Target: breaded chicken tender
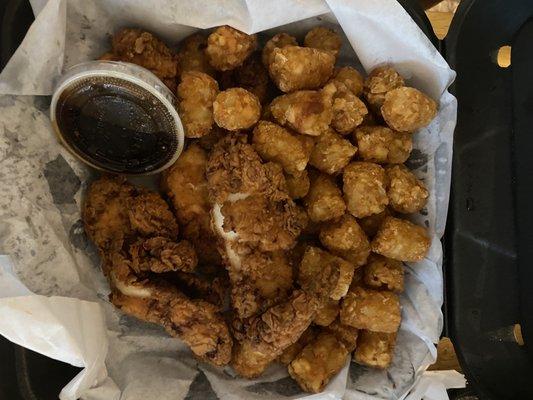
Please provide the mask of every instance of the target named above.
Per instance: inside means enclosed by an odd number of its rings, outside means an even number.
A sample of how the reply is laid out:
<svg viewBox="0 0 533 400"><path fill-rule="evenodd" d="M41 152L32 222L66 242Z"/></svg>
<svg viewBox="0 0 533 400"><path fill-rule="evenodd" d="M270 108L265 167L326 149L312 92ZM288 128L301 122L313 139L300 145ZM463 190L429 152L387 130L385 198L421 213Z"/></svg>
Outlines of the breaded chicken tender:
<svg viewBox="0 0 533 400"><path fill-rule="evenodd" d="M369 238L373 238L375 236L386 217L391 216L391 212L388 206L385 210L380 213L371 215L357 220L360 226Z"/></svg>
<svg viewBox="0 0 533 400"><path fill-rule="evenodd" d="M313 320L313 323L320 326L329 326L337 317L339 313L340 309L340 305L338 300L328 299L320 304L317 310L317 312Z"/></svg>
<svg viewBox="0 0 533 400"><path fill-rule="evenodd" d="M321 243L331 252L345 259L357 267L361 266L365 264L370 253L370 244L366 235L359 225L354 217L348 214L344 214L341 219L332 223L325 225L321 230L319 236Z"/></svg>
<svg viewBox="0 0 533 400"><path fill-rule="evenodd" d="M361 218L382 212L389 202L386 192L386 177L385 170L380 166L376 164L365 162L353 162L344 168L343 179L343 190L347 208L350 213L357 218Z"/></svg>
<svg viewBox="0 0 533 400"><path fill-rule="evenodd" d="M211 66L220 71L224 71L231 70L243 64L243 63L257 47L257 40L256 35L248 35L227 25L216 28L209 36L207 42L207 47L205 51Z"/></svg>
<svg viewBox="0 0 533 400"><path fill-rule="evenodd" d="M337 58L342 44L342 40L339 34L332 30L324 27L319 27L314 28L307 33L304 39L304 45L307 47L315 48L327 51L331 53L335 58Z"/></svg>
<svg viewBox="0 0 533 400"><path fill-rule="evenodd" d="M177 58L165 44L151 33L137 29L126 28L115 34L112 40L112 52L117 60L133 63L141 66L149 70L162 80L171 88L175 87L175 81L178 71Z"/></svg>
<svg viewBox="0 0 533 400"><path fill-rule="evenodd" d="M314 293L317 297L323 301L327 299L338 300L342 298L347 292L353 278L354 268L352 264L317 247L311 246L307 246L299 267L298 277L298 281L301 287L308 293Z"/></svg>
<svg viewBox="0 0 533 400"><path fill-rule="evenodd" d="M380 66L371 71L365 81L364 88L364 94L367 101L375 113L379 114L382 106L385 100L386 93L394 89L402 87L405 85L403 77L391 67L387 66Z"/></svg>
<svg viewBox="0 0 533 400"><path fill-rule="evenodd" d="M413 262L420 261L427 255L431 241L428 232L424 227L416 225L408 221L392 217L387 217L374 238L371 244L372 251L386 257L401 261L409 261Z"/></svg>
<svg viewBox="0 0 533 400"><path fill-rule="evenodd" d="M385 96L385 100L381 109L381 113L388 126L395 130L402 132L413 132L428 125L433 120L437 113L437 103L420 91L414 88L406 87L403 87L389 91Z"/></svg>
<svg viewBox="0 0 533 400"><path fill-rule="evenodd" d="M322 174L318 174L317 176L311 177L310 190L303 200L310 220L314 222L321 222L337 218L343 215L346 209L346 204L345 204L340 190L329 176Z"/></svg>
<svg viewBox="0 0 533 400"><path fill-rule="evenodd" d="M350 161L357 151L356 147L352 145L349 141L343 138L332 130L329 129L316 139L314 147L309 160L309 164L323 172L331 175L339 173Z"/></svg>
<svg viewBox="0 0 533 400"><path fill-rule="evenodd" d="M355 96L359 96L363 93L364 83L364 79L362 75L355 69L352 67L346 66L344 67L336 68L333 75L331 79L332 82L335 81L339 82L345 85Z"/></svg>
<svg viewBox="0 0 533 400"><path fill-rule="evenodd" d="M360 329L365 329L377 332L395 333L398 329L401 321L401 313L399 300L397 295L388 291L378 291L359 287L350 290L342 302L340 313L340 321L344 324Z"/></svg>
<svg viewBox="0 0 533 400"><path fill-rule="evenodd" d="M242 88L230 88L218 94L213 104L213 113L214 119L218 126L228 130L233 131L250 128L259 120L261 113L261 106L257 97L250 92Z"/></svg>
<svg viewBox="0 0 533 400"><path fill-rule="evenodd" d="M279 163L288 174L298 175L303 173L308 163L313 145L313 140L309 137L293 133L286 129L274 123L266 121L260 121L254 129L252 141L254 148L265 161L271 161Z"/></svg>
<svg viewBox="0 0 533 400"><path fill-rule="evenodd" d="M298 340L290 346L284 350L283 354L279 358L279 360L282 364L287 365L297 356L306 345L316 338L319 332L317 328L313 326L309 326L302 334Z"/></svg>
<svg viewBox="0 0 533 400"><path fill-rule="evenodd" d="M381 164L399 164L403 163L408 159L412 149L412 139L409 133L398 132L382 126L362 126L355 130L354 134L354 138L357 142L360 158L365 161Z"/></svg>
<svg viewBox="0 0 533 400"><path fill-rule="evenodd" d="M363 101L353 94L344 83L336 80L333 80L321 90L331 94L333 101L332 106L333 116L331 126L340 134L346 135L352 132L355 128L363 123L364 118L368 112L367 108Z"/></svg>
<svg viewBox="0 0 533 400"><path fill-rule="evenodd" d="M226 89L233 87L240 87L245 89L254 94L258 98L261 103L265 102L268 96L269 86L269 76L268 71L261 61L261 60L258 54L254 54L247 59L246 59L242 65L233 70L224 72L223 75L225 82L221 83L223 88Z"/></svg>
<svg viewBox="0 0 533 400"><path fill-rule="evenodd" d="M197 71L205 73L211 76L215 76L215 72L209 63L205 51L207 44L207 39L203 34L195 33L182 40L180 43L180 48L178 52L178 65L180 74L190 71Z"/></svg>
<svg viewBox="0 0 533 400"><path fill-rule="evenodd" d="M191 242L197 251L198 256L201 263L219 265L221 261L216 245L215 235L211 228L211 220L210 213L211 205L209 201L206 174L207 152L196 144L192 144L183 152L175 163L167 170L163 174L161 181L162 190L167 194L173 206L178 221L182 228L182 236Z"/></svg>
<svg viewBox="0 0 533 400"><path fill-rule="evenodd" d="M316 310L317 304L313 297L301 291L295 291L287 301L272 307L261 315L253 318L245 323L245 331L242 338L235 344L232 361L232 366L240 376L248 378L257 377L267 368L269 364L282 354L284 350L297 341L302 334L309 326Z"/></svg>
<svg viewBox="0 0 533 400"><path fill-rule="evenodd" d="M271 62L268 67L271 78L280 90L286 93L298 90L307 89L316 89L324 85L332 75L335 61L335 56L328 51L312 48L288 45L288 46L274 48L270 57Z"/></svg>
<svg viewBox="0 0 533 400"><path fill-rule="evenodd" d="M288 371L292 378L295 379L303 390L308 392L315 393L322 391L332 377L342 369L346 362L349 353L341 341L339 341L333 333L326 332L322 332L312 342L307 345L293 361L289 364Z"/></svg>
<svg viewBox="0 0 533 400"><path fill-rule="evenodd" d="M332 108L332 97L329 92L315 91L300 91L280 96L274 99L270 105L270 109L273 116L280 125L287 126L302 134L313 136L318 136L328 130L333 117Z"/></svg>
<svg viewBox="0 0 533 400"><path fill-rule="evenodd" d="M358 329L347 325L342 324L338 318L335 321L325 328L325 330L335 335L340 342L344 344L348 352L352 352L356 348L359 331Z"/></svg>
<svg viewBox="0 0 533 400"><path fill-rule="evenodd" d="M185 136L189 138L197 138L206 135L210 132L214 122L213 113L213 103L219 91L217 82L210 76L204 73L197 71L190 71L182 74L180 83L177 92L179 100L179 114L185 130Z"/></svg>
<svg viewBox="0 0 533 400"><path fill-rule="evenodd" d="M392 362L397 333L390 333L374 332L367 330L360 331L360 336L356 350L354 354L354 361L360 364L376 368L384 369L389 367Z"/></svg>
<svg viewBox="0 0 533 400"><path fill-rule="evenodd" d="M386 168L386 172L388 179L388 187L387 194L389 198L390 206L396 211L402 213L414 213L419 211L425 207L429 194L423 183L404 165L397 165Z"/></svg>
<svg viewBox="0 0 533 400"><path fill-rule="evenodd" d="M298 45L296 38L286 33L278 33L268 40L264 46L262 52L262 62L267 68L272 61L272 53L275 48L281 48L289 45L296 46Z"/></svg>
<svg viewBox="0 0 533 400"><path fill-rule="evenodd" d="M388 258L375 254L371 254L364 269L364 284L371 288L381 290L389 290L398 293L403 292L404 286L404 272L402 262Z"/></svg>
<svg viewBox="0 0 533 400"><path fill-rule="evenodd" d="M309 190L310 186L310 180L306 169L300 173L296 175L285 174L285 178L288 192L290 197L293 199L297 199L305 197Z"/></svg>

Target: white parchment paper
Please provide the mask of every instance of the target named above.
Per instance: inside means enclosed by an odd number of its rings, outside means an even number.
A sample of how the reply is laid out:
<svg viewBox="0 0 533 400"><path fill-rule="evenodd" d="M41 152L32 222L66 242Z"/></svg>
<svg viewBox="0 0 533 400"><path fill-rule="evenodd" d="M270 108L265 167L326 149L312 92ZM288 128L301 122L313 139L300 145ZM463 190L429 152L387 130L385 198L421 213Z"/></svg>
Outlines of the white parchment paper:
<svg viewBox="0 0 533 400"><path fill-rule="evenodd" d="M17 343L56 359L84 368L61 392L60 399L188 399L354 399L399 399L409 395L409 400L428 398L445 399L441 388L465 383L453 374L444 378L424 372L436 357L435 345L442 329L441 307L443 298L441 237L444 231L449 195L453 131L456 118L456 100L446 91L455 76L440 55L396 0L222 0L218 1L138 0L31 0L36 19L19 48L0 75L0 254L8 255L0 258L0 334ZM438 117L415 136L415 147L409 165L430 189L428 208L413 218L429 228L433 238L430 252L424 261L406 266L406 290L401 299L403 317L393 364L387 371L374 370L351 363L329 383L324 393L306 396L280 366L272 366L262 378L254 381L237 379L229 369L221 370L196 362L186 347L177 339L168 337L161 329L121 314L107 300L108 286L100 270L96 251L85 236L80 218L80 205L92 172L69 155L57 142L48 119L49 98L55 82L65 68L80 62L96 58L108 48L110 34L122 27L136 26L153 31L173 46L190 33L222 24L229 24L248 33L288 31L300 36L312 26L323 24L340 27L347 37L341 53L341 63L354 65L367 71L380 64L391 63L407 78L408 84L420 88L440 102Z"/></svg>

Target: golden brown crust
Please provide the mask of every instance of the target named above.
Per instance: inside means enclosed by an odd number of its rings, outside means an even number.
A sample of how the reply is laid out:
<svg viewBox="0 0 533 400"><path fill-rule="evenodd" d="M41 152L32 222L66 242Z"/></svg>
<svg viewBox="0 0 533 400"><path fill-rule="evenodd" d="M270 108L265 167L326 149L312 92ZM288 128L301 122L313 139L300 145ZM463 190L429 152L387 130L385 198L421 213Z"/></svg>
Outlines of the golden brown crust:
<svg viewBox="0 0 533 400"><path fill-rule="evenodd" d="M268 66L271 78L280 90L287 93L297 90L308 89L317 89L326 83L333 73L335 58L330 52L313 48L288 45L281 48L277 47L273 49L270 58L271 61Z"/></svg>
<svg viewBox="0 0 533 400"><path fill-rule="evenodd" d="M213 104L218 93L218 83L210 76L202 72L196 71L190 71L182 74L180 83L177 92L179 100L179 114L185 130L185 136L189 138L197 138L206 135L210 132L214 122L213 113Z"/></svg>
<svg viewBox="0 0 533 400"><path fill-rule="evenodd" d="M321 392L331 378L342 369L346 362L347 357L349 353L341 341L339 341L333 333L326 332L322 332L312 342L308 344L290 364L288 370L292 378L296 380L302 389L308 392L315 393Z"/></svg>
<svg viewBox="0 0 533 400"><path fill-rule="evenodd" d="M360 332L360 336L356 350L354 354L354 361L360 364L376 368L384 369L389 367L392 362L397 333L386 333L364 330Z"/></svg>
<svg viewBox="0 0 533 400"><path fill-rule="evenodd" d="M426 256L430 245L430 238L428 232L424 227L416 225L408 221L387 216L371 244L372 251L386 257L401 261L412 261L410 262L421 261Z"/></svg>
<svg viewBox="0 0 533 400"><path fill-rule="evenodd" d="M360 96L363 92L364 83L364 79L362 75L355 69L353 67L345 66L346 67L336 68L331 81L337 81L342 83L356 96Z"/></svg>
<svg viewBox="0 0 533 400"><path fill-rule="evenodd" d="M370 253L370 244L366 235L359 225L354 217L348 214L344 214L341 219L332 223L325 225L321 230L319 235L321 243L329 250L333 253L345 259L357 267L361 266L365 264Z"/></svg>
<svg viewBox="0 0 533 400"><path fill-rule="evenodd" d="M391 207L396 211L402 213L414 213L422 210L425 206L429 197L429 193L422 182L404 165L397 165L386 168L388 183L387 195L388 195Z"/></svg>
<svg viewBox="0 0 533 400"><path fill-rule="evenodd" d="M376 164L365 162L354 162L345 167L343 175L343 190L347 208L350 213L357 218L361 218L382 212L389 202L386 192L386 177L385 170L380 166Z"/></svg>
<svg viewBox="0 0 533 400"><path fill-rule="evenodd" d="M437 112L437 103L423 93L416 89L408 87L403 87L387 92L381 111L382 115L388 126L395 130L403 132L413 132L428 125L434 118Z"/></svg>
<svg viewBox="0 0 533 400"><path fill-rule="evenodd" d="M371 288L381 290L389 290L398 293L403 292L404 286L404 272L402 262L388 258L375 254L371 254L368 260L367 264L364 268L364 281L365 285Z"/></svg>
<svg viewBox="0 0 533 400"><path fill-rule="evenodd" d="M369 238L373 238L375 236L386 217L391 216L391 212L388 206L385 210L380 213L371 215L357 220L360 226Z"/></svg>
<svg viewBox="0 0 533 400"><path fill-rule="evenodd" d="M278 33L268 40L264 46L262 52L262 63L267 67L272 61L272 54L274 49L284 47L290 45L297 46L298 44L296 38L286 33Z"/></svg>
<svg viewBox="0 0 533 400"><path fill-rule="evenodd" d="M254 148L265 161L271 161L279 163L288 174L301 175L307 166L313 145L313 140L308 137L290 132L290 131L274 123L267 121L260 121L254 129L253 134L253 144Z"/></svg>
<svg viewBox="0 0 533 400"><path fill-rule="evenodd" d="M330 177L324 174L319 174L311 178L310 190L303 200L310 220L314 222L321 222L337 218L343 215L346 209L346 205L344 202L341 191Z"/></svg>
<svg viewBox="0 0 533 400"><path fill-rule="evenodd" d="M385 100L386 93L394 89L405 86L404 78L390 66L380 66L371 71L365 81L364 92L366 98L373 111L379 114L382 106Z"/></svg>
<svg viewBox="0 0 533 400"><path fill-rule="evenodd" d="M399 164L403 163L408 159L412 149L412 139L411 134L394 131L386 127L380 126L362 126L355 130L354 134L354 138L357 142L360 158L365 161L383 164Z"/></svg>
<svg viewBox="0 0 533 400"><path fill-rule="evenodd" d="M257 47L257 40L256 35L248 35L227 25L219 27L209 35L207 43L206 54L210 63L216 70L223 71L231 70L243 64L243 63Z"/></svg>
<svg viewBox="0 0 533 400"><path fill-rule="evenodd" d="M230 131L233 131L250 128L258 121L261 114L261 106L257 97L253 94L245 89L236 87L228 89L219 93L216 98L213 104L213 113L214 119L218 126Z"/></svg>
<svg viewBox="0 0 533 400"><path fill-rule="evenodd" d="M340 342L342 342L348 351L351 352L356 348L357 344L358 337L359 331L358 329L341 323L339 317L335 321L325 328L325 330L335 335Z"/></svg>
<svg viewBox="0 0 533 400"><path fill-rule="evenodd" d="M337 317L340 311L340 307L339 300L327 299L321 303L318 308L314 320L313 318L313 323L317 325L326 327L330 325Z"/></svg>
<svg viewBox="0 0 533 400"><path fill-rule="evenodd" d="M349 141L336 134L333 130L329 129L316 139L314 147L309 160L309 164L321 171L328 174L337 174L348 164L357 151L357 147L353 146Z"/></svg>
<svg viewBox="0 0 533 400"><path fill-rule="evenodd" d="M331 126L339 133L345 135L349 134L357 127L363 123L365 117L368 113L367 107L362 100L352 93L344 83L334 79L323 88L322 91L330 93L333 99L332 106L333 117Z"/></svg>
<svg viewBox="0 0 533 400"><path fill-rule="evenodd" d="M190 71L197 71L205 73L211 76L215 76L215 71L209 63L205 51L207 44L207 37L199 33L195 33L182 40L180 43L180 48L177 57L180 74Z"/></svg>
<svg viewBox="0 0 533 400"><path fill-rule="evenodd" d="M310 180L306 170L299 174L295 175L285 174L285 178L288 192L290 197L293 199L297 199L302 198L306 196L309 190L310 186Z"/></svg>
<svg viewBox="0 0 533 400"><path fill-rule="evenodd" d="M340 313L340 321L344 324L360 329L365 329L377 332L381 332L392 333L398 330L401 320L401 313L399 300L397 295L391 292L385 291L377 291L360 287L356 287L348 292L342 302Z"/></svg>
<svg viewBox="0 0 533 400"><path fill-rule="evenodd" d="M304 39L304 46L309 47L316 48L330 52L335 58L337 58L342 44L342 40L339 34L332 30L324 27L318 27L314 28L307 33Z"/></svg>
<svg viewBox="0 0 533 400"><path fill-rule="evenodd" d="M318 329L313 326L309 326L302 334L298 340L290 346L286 348L279 358L279 360L282 364L287 365L297 356L306 345L316 338L318 334Z"/></svg>

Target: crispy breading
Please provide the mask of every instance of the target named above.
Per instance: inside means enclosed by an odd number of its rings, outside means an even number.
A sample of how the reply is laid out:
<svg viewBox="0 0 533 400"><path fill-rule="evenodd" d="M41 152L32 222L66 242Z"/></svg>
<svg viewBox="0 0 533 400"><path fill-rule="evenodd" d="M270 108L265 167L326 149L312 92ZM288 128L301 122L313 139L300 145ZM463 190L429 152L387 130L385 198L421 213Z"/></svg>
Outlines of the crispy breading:
<svg viewBox="0 0 533 400"><path fill-rule="evenodd" d="M388 206L385 210L380 213L371 215L370 216L358 219L358 222L360 226L369 238L373 238L375 236L386 217L391 216L391 212Z"/></svg>
<svg viewBox="0 0 533 400"><path fill-rule="evenodd" d="M349 140L343 138L331 129L328 129L316 139L314 148L309 159L309 164L321 171L330 174L335 174L340 172L350 161L357 151L357 147L353 146Z"/></svg>
<svg viewBox="0 0 533 400"><path fill-rule="evenodd" d="M289 364L288 371L292 378L295 379L303 390L308 392L315 393L321 392L331 378L342 369L346 362L349 353L341 341L338 340L334 334L327 332L322 332L300 352L296 358Z"/></svg>
<svg viewBox="0 0 533 400"><path fill-rule="evenodd" d="M262 60L263 64L267 67L272 61L272 54L274 49L284 47L290 45L297 46L298 44L296 38L286 33L278 33L266 42L263 48L262 53Z"/></svg>
<svg viewBox="0 0 533 400"><path fill-rule="evenodd" d="M381 289L388 290L399 293L403 292L404 286L404 272L402 263L399 261L384 257L377 254L371 254L368 259L367 265L364 268L364 283L369 287L375 289Z"/></svg>
<svg viewBox="0 0 533 400"><path fill-rule="evenodd" d="M294 133L274 123L267 121L260 121L254 129L252 141L254 148L265 161L271 161L279 163L288 174L298 175L303 173L309 160L313 146L313 142L312 138Z"/></svg>
<svg viewBox="0 0 533 400"><path fill-rule="evenodd" d="M370 253L370 244L366 235L353 216L345 213L339 220L325 225L320 231L319 237L322 244L331 252L345 259L357 267L361 266L365 264Z"/></svg>
<svg viewBox="0 0 533 400"><path fill-rule="evenodd" d="M205 51L207 44L207 37L199 33L195 33L182 40L180 43L180 48L178 52L178 65L180 74L190 71L197 71L205 73L211 76L215 76L215 71L209 63Z"/></svg>
<svg viewBox="0 0 533 400"><path fill-rule="evenodd" d="M348 292L342 302L340 313L340 321L344 324L360 329L365 329L377 332L384 332L391 333L397 331L401 321L401 313L399 300L397 295L392 292L367 289L360 287L355 287Z"/></svg>
<svg viewBox="0 0 533 400"><path fill-rule="evenodd" d="M324 329L329 332L335 335L340 342L342 342L348 351L348 352L352 352L356 348L359 331L358 329L341 323L339 318L338 318Z"/></svg>
<svg viewBox="0 0 533 400"><path fill-rule="evenodd" d="M366 330L361 331L356 350L354 354L354 361L360 364L376 368L384 369L389 367L393 358L397 334L396 332L392 333L373 332Z"/></svg>
<svg viewBox="0 0 533 400"><path fill-rule="evenodd" d="M346 204L345 204L340 190L332 179L327 175L323 174L319 174L315 176L311 176L310 188L307 195L303 199L310 220L314 222L321 222L337 218L343 215L346 209Z"/></svg>
<svg viewBox="0 0 533 400"><path fill-rule="evenodd" d="M335 130L337 132L344 135L351 133L354 129L363 123L365 117L368 113L367 108L363 101L359 99L356 95L351 92L345 84L337 80L331 80L322 90L333 97L332 108L333 116L331 125Z"/></svg>
<svg viewBox="0 0 533 400"><path fill-rule="evenodd" d="M256 35L248 35L227 25L216 28L209 36L207 42L207 47L205 51L208 58L209 62L216 70L223 71L231 70L243 64L243 63L257 47L257 40Z"/></svg>
<svg viewBox="0 0 533 400"><path fill-rule="evenodd" d="M385 100L386 93L394 89L405 86L404 78L395 70L389 66L381 66L372 70L366 79L364 85L364 94L370 106L375 113L380 114L381 107Z"/></svg>
<svg viewBox="0 0 533 400"><path fill-rule="evenodd" d="M396 211L402 213L414 213L419 211L425 207L429 196L429 192L424 185L408 168L403 165L396 165L386 168L386 172L388 180L388 185L387 194L389 198L390 206Z"/></svg>
<svg viewBox="0 0 533 400"><path fill-rule="evenodd" d="M380 165L366 162L354 162L345 167L343 174L343 190L347 208L350 213L357 218L361 218L382 212L389 202L386 192L386 176L385 171Z"/></svg>
<svg viewBox="0 0 533 400"><path fill-rule="evenodd" d="M353 67L345 66L346 67L335 68L333 76L330 81L337 81L343 83L354 95L359 96L363 93L364 79L362 75L355 69Z"/></svg>
<svg viewBox="0 0 533 400"><path fill-rule="evenodd" d="M297 90L308 89L316 89L324 85L332 75L335 61L335 56L327 51L313 48L289 45L282 47L277 47L272 50L268 67L271 78L280 90L286 93Z"/></svg>
<svg viewBox="0 0 533 400"><path fill-rule="evenodd" d="M304 45L307 47L315 48L327 51L331 53L335 58L337 58L342 44L342 40L339 34L333 30L323 27L319 26L312 29L307 33L304 39Z"/></svg>
<svg viewBox="0 0 533 400"><path fill-rule="evenodd" d="M361 126L354 131L354 140L356 140L359 150L359 155L362 160L382 164L398 164L403 163L408 159L412 149L412 135L408 133L397 132L382 126Z"/></svg>
<svg viewBox="0 0 533 400"><path fill-rule="evenodd" d="M259 54L254 54L247 58L242 65L232 70L223 72L220 81L221 86L224 90L234 87L241 87L254 94L262 104L267 100L269 93L270 80L269 79L268 71L261 61Z"/></svg>
<svg viewBox="0 0 533 400"><path fill-rule="evenodd" d="M317 303L313 297L301 291L295 291L287 301L272 307L261 315L246 321L243 337L235 344L232 361L232 366L240 376L251 378L259 376L268 366L274 360L282 354L284 350L297 341L302 334L310 325L317 308Z"/></svg>
<svg viewBox="0 0 533 400"><path fill-rule="evenodd" d="M320 326L329 326L337 317L340 311L340 307L339 300L327 299L321 303L318 308L314 320L313 318L313 323Z"/></svg>
<svg viewBox="0 0 533 400"><path fill-rule="evenodd" d="M293 199L297 199L305 197L309 190L310 186L310 182L308 174L306 170L296 175L285 174L285 178L288 192L290 197Z"/></svg>
<svg viewBox="0 0 533 400"><path fill-rule="evenodd" d="M250 92L240 87L235 87L223 91L218 94L213 104L213 113L214 119L218 126L228 130L233 131L250 128L259 120L261 113L261 106L258 98Z"/></svg>
<svg viewBox="0 0 533 400"><path fill-rule="evenodd" d="M437 113L437 103L432 99L417 89L408 87L403 87L387 92L381 111L383 117L388 126L395 130L402 132L413 132L428 125L433 120Z"/></svg>
<svg viewBox="0 0 533 400"><path fill-rule="evenodd" d="M305 330L297 341L285 349L279 358L279 360L282 364L287 365L296 357L307 344L314 340L318 333L318 329L311 325Z"/></svg>
<svg viewBox="0 0 533 400"><path fill-rule="evenodd" d="M421 261L427 255L431 241L426 228L416 225L408 221L391 217L387 217L384 221L371 244L372 251L386 257L401 261L412 261L410 262Z"/></svg>
<svg viewBox="0 0 533 400"><path fill-rule="evenodd" d="M210 76L202 72L196 71L189 71L182 74L180 83L177 92L179 100L179 105L178 109L185 131L185 136L189 138L197 138L206 135L210 132L214 122L213 113L213 103L219 92L218 83Z"/></svg>

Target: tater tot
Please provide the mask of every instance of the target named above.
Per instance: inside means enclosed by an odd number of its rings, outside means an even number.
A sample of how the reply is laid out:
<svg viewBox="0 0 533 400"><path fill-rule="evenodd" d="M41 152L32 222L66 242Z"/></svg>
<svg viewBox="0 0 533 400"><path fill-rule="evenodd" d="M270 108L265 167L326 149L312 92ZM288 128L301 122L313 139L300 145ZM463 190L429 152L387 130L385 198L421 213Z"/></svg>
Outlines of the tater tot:
<svg viewBox="0 0 533 400"><path fill-rule="evenodd" d="M316 89L322 86L328 81L332 74L335 61L335 57L327 51L312 48L288 45L280 48L274 48L271 55L271 61L268 67L271 78L280 90L284 92L291 92L296 90L309 89Z"/></svg>
<svg viewBox="0 0 533 400"><path fill-rule="evenodd" d="M304 39L304 45L307 47L315 48L327 51L331 53L335 58L338 56L342 43L342 40L339 34L332 30L324 27L319 27L314 28L307 33Z"/></svg>
<svg viewBox="0 0 533 400"><path fill-rule="evenodd" d="M395 70L391 67L387 66L381 66L383 67L378 67L371 71L365 81L364 88L364 93L367 100L373 111L379 114L382 106L385 100L386 93L394 89L405 86L404 78Z"/></svg>
<svg viewBox="0 0 533 400"><path fill-rule="evenodd" d="M374 289L383 290L389 290L398 293L403 292L404 286L404 272L402 263L399 261L384 257L377 254L371 254L368 259L367 265L364 268L364 281L367 286Z"/></svg>
<svg viewBox="0 0 533 400"><path fill-rule="evenodd" d="M371 248L373 252L380 254L386 257L401 261L409 261L414 262L422 260L426 255L429 249L430 243L430 238L428 232L424 227L416 225L408 221L392 217L387 217L381 226L378 232L371 243Z"/></svg>
<svg viewBox="0 0 533 400"><path fill-rule="evenodd" d="M406 87L402 87L388 92L385 96L385 100L381 109L382 116L389 127L398 131L405 132L412 132L428 125L434 118L437 112L437 103L423 93L414 88Z"/></svg>
<svg viewBox="0 0 533 400"><path fill-rule="evenodd" d="M328 299L321 304L318 308L314 320L313 318L313 323L320 326L329 326L337 317L339 313L340 309L339 301L337 300Z"/></svg>
<svg viewBox="0 0 533 400"><path fill-rule="evenodd" d="M209 63L205 51L207 44L207 38L199 33L196 33L184 39L180 44L180 48L178 52L178 64L180 73L182 74L189 71L200 71L213 76L215 72Z"/></svg>
<svg viewBox="0 0 533 400"><path fill-rule="evenodd" d="M391 212L388 207L380 213L371 215L370 216L358 219L358 223L369 238L374 237L382 224L384 222L385 218L391 215Z"/></svg>
<svg viewBox="0 0 533 400"><path fill-rule="evenodd" d="M257 47L257 40L256 35L248 35L229 26L220 26L208 36L206 52L209 62L216 70L224 71L231 70L243 64L246 59Z"/></svg>
<svg viewBox="0 0 533 400"><path fill-rule="evenodd" d="M344 67L336 68L332 77L330 81L337 81L343 83L354 95L359 96L363 93L364 83L364 79L362 75L355 69L352 67L346 66Z"/></svg>
<svg viewBox="0 0 533 400"><path fill-rule="evenodd" d="M322 332L312 342L307 345L293 361L289 364L288 371L292 378L295 379L302 389L309 392L316 393L320 392L334 375L340 371L343 367L349 354L343 343L336 338L336 336L328 332Z"/></svg>
<svg viewBox="0 0 533 400"><path fill-rule="evenodd" d="M354 134L354 138L357 142L360 158L365 161L383 164L399 164L403 163L408 159L412 149L412 134L394 131L386 127L380 126L362 126L355 130Z"/></svg>
<svg viewBox="0 0 533 400"><path fill-rule="evenodd" d="M375 332L364 330L359 333L359 338L356 350L354 354L354 361L360 364L376 368L384 369L389 367L393 358L397 332L391 333Z"/></svg>
<svg viewBox="0 0 533 400"><path fill-rule="evenodd" d="M311 137L307 137L290 131L274 123L267 121L260 121L254 129L252 141L254 148L265 161L271 161L279 163L288 174L298 175L304 171L308 163L313 145L313 141Z"/></svg>
<svg viewBox="0 0 533 400"><path fill-rule="evenodd" d="M210 76L204 73L197 71L189 71L181 75L182 80L178 87L177 93L179 98L179 114L185 130L185 136L189 138L196 138L201 137L209 133L213 125L213 103L219 91L217 82Z"/></svg>
<svg viewBox="0 0 533 400"><path fill-rule="evenodd" d="M404 165L397 165L386 168L386 172L388 180L388 187L387 194L389 198L390 206L396 211L402 213L414 213L419 211L425 207L429 194L423 183Z"/></svg>
<svg viewBox="0 0 533 400"><path fill-rule="evenodd" d="M340 190L329 176L320 173L317 177L312 177L308 194L304 197L304 202L309 217L312 222L321 222L340 217L344 214L346 207Z"/></svg>
<svg viewBox="0 0 533 400"><path fill-rule="evenodd" d="M331 93L332 99L332 110L333 114L331 126L339 133L345 135L350 133L363 122L365 116L368 112L366 105L341 82L333 80L324 87L322 91Z"/></svg>
<svg viewBox="0 0 533 400"><path fill-rule="evenodd" d="M244 89L240 88L230 88L218 94L213 104L213 111L214 119L218 126L231 131L250 128L259 120L261 113L261 106L259 101L256 96Z"/></svg>
<svg viewBox="0 0 533 400"><path fill-rule="evenodd" d="M326 331L332 333L336 336L338 340L342 342L349 352L351 352L356 348L359 330L356 328L346 325L342 324L338 318L335 321L325 328Z"/></svg>
<svg viewBox="0 0 533 400"><path fill-rule="evenodd" d="M279 360L282 364L287 365L298 355L305 346L315 339L318 334L318 328L311 326L305 330L297 341L285 349L283 353L279 358Z"/></svg>
<svg viewBox="0 0 533 400"><path fill-rule="evenodd" d="M332 130L330 129L317 138L309 160L309 164L321 171L328 174L335 174L341 171L350 161L357 151L356 147L352 145L349 141L343 138Z"/></svg>
<svg viewBox="0 0 533 400"><path fill-rule="evenodd" d="M296 38L286 33L278 33L269 40L265 44L262 51L262 61L265 66L268 67L272 60L272 53L275 48L281 48L289 45L296 46L298 45Z"/></svg>
<svg viewBox="0 0 533 400"><path fill-rule="evenodd" d="M357 267L365 264L370 253L370 244L366 235L353 216L346 214L340 220L326 225L321 230L319 236L321 243L331 252L345 259Z"/></svg>
<svg viewBox="0 0 533 400"><path fill-rule="evenodd" d="M361 287L357 287L352 290L350 290L342 302L340 313L340 319L342 323L360 329L365 329L377 332L381 332L392 333L398 330L401 320L401 313L399 299L397 295L392 292L367 289Z"/></svg>
<svg viewBox="0 0 533 400"><path fill-rule="evenodd" d="M310 180L307 171L304 171L299 174L295 175L285 174L286 183L288 192L289 192L289 196L293 199L297 199L302 198L308 193L310 186Z"/></svg>
<svg viewBox="0 0 533 400"><path fill-rule="evenodd" d="M302 134L313 136L318 136L328 130L332 119L332 97L327 93L319 91L310 91L306 90L287 94L278 97L273 100L270 105L270 109L273 116L279 124L289 127Z"/></svg>
<svg viewBox="0 0 533 400"><path fill-rule="evenodd" d="M343 189L348 211L357 218L361 218L382 212L388 204L389 201L386 192L386 177L385 170L380 166L376 164L365 162L354 162L345 167L343 175Z"/></svg>

